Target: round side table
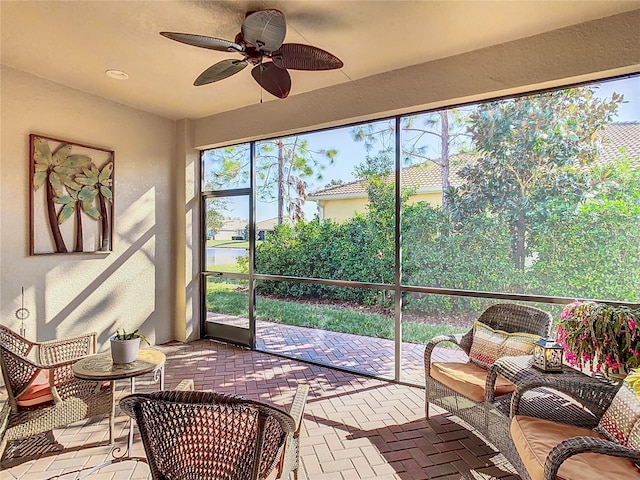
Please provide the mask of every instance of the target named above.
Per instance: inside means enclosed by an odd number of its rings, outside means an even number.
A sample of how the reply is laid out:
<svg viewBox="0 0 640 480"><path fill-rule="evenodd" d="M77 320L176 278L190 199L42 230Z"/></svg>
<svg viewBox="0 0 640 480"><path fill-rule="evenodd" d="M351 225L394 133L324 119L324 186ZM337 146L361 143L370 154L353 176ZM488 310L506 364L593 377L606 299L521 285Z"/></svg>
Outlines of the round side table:
<svg viewBox="0 0 640 480"><path fill-rule="evenodd" d="M149 349L140 349L135 360L131 363L119 364L113 362L110 352L96 354L85 357L73 364L73 375L81 379L96 381L109 381L114 389L114 381L122 379L130 379L130 392L135 394L135 381L138 376L153 372L155 382L160 381L160 390L164 390L164 368L167 357L160 351ZM138 460L130 456L132 448L134 428L133 419L129 419L129 432L126 453L122 456L116 456L115 452L121 449L116 446L112 452L114 459L105 462L93 468L80 478L84 478L105 466L125 460ZM113 423L110 428L113 432Z"/></svg>

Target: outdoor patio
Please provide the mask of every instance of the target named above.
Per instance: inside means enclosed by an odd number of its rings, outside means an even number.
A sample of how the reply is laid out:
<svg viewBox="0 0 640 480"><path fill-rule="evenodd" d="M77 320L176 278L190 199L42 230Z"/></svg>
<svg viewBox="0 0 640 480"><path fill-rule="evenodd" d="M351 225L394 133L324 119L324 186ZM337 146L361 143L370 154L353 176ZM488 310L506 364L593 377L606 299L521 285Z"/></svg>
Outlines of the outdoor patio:
<svg viewBox="0 0 640 480"><path fill-rule="evenodd" d="M394 379L394 363L395 349L394 342L386 339L369 337L358 335L311 328L300 327L265 321L256 320L256 346L257 350L284 355L301 360L324 364L361 373L377 376L386 379ZM400 380L404 383L423 386L425 382L424 369L424 345L404 342L402 346L401 375ZM248 328L248 319L221 314L209 313L208 320ZM450 359L453 354L463 362L466 357L462 351L449 349L446 353Z"/></svg>
<svg viewBox="0 0 640 480"><path fill-rule="evenodd" d="M311 386L303 423L300 478L312 480L365 478L415 480L422 479L517 479L509 464L473 431L455 422L448 413L432 408L437 413L428 424L424 419L424 391L420 388L400 385L264 353L246 350L207 340L202 340L187 344L175 342L154 347L167 355L166 388L172 390L183 378L193 378L196 389L233 393L283 406L288 405L299 382ZM87 469L108 459L112 448L105 443L108 437L107 419L88 424L78 424L55 432L56 443L49 437L43 437L8 448L4 458L2 478L27 480L44 479L63 474L62 479L77 479L79 469ZM121 462L91 475L90 479L147 479L148 467L143 463ZM118 411L116 422L116 446L125 447L129 419ZM152 391L158 387L149 375L138 378L137 391ZM129 381L117 381L117 399L129 393ZM313 351L338 352L335 344L315 344ZM136 433L132 455L145 455ZM367 361L362 352L378 353L381 349L368 343L368 348L361 351L359 361ZM311 340L293 335L279 338L296 338L298 348ZM342 344L353 344L354 338L342 336ZM341 338L324 332L324 336L338 343ZM319 335L315 330L308 334Z"/></svg>

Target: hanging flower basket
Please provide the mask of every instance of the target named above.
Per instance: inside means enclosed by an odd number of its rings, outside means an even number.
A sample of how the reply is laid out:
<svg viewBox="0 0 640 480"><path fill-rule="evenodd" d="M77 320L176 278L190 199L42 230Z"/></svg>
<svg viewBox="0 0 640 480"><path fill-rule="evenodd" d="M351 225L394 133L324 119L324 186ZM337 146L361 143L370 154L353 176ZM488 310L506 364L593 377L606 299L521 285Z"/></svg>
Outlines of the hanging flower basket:
<svg viewBox="0 0 640 480"><path fill-rule="evenodd" d="M561 320L557 328L557 340L565 349L565 358L568 363L582 369L587 367L592 371L602 372L608 375L625 374L640 365L640 310L627 307L594 302L577 302L567 305L561 315Z"/></svg>

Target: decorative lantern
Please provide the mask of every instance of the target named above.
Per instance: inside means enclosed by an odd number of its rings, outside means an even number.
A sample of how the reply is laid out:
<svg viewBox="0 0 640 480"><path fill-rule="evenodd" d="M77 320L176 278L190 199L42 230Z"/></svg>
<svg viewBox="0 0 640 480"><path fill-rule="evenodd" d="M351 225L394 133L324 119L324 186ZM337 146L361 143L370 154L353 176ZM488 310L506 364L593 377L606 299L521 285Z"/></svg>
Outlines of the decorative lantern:
<svg viewBox="0 0 640 480"><path fill-rule="evenodd" d="M563 358L563 347L553 339L543 339L543 338L534 343L533 358L533 366L536 368L545 372L554 373L558 373L562 372Z"/></svg>

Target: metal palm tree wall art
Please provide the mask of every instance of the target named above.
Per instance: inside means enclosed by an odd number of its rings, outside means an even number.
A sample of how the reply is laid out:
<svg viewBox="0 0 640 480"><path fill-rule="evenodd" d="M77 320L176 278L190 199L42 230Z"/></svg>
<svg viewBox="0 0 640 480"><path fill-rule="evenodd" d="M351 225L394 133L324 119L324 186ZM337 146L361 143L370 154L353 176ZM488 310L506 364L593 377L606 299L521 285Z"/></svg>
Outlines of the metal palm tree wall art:
<svg viewBox="0 0 640 480"><path fill-rule="evenodd" d="M30 250L31 255L57 253L88 253L107 252L112 251L114 151L43 136L30 134L31 189Z"/></svg>

